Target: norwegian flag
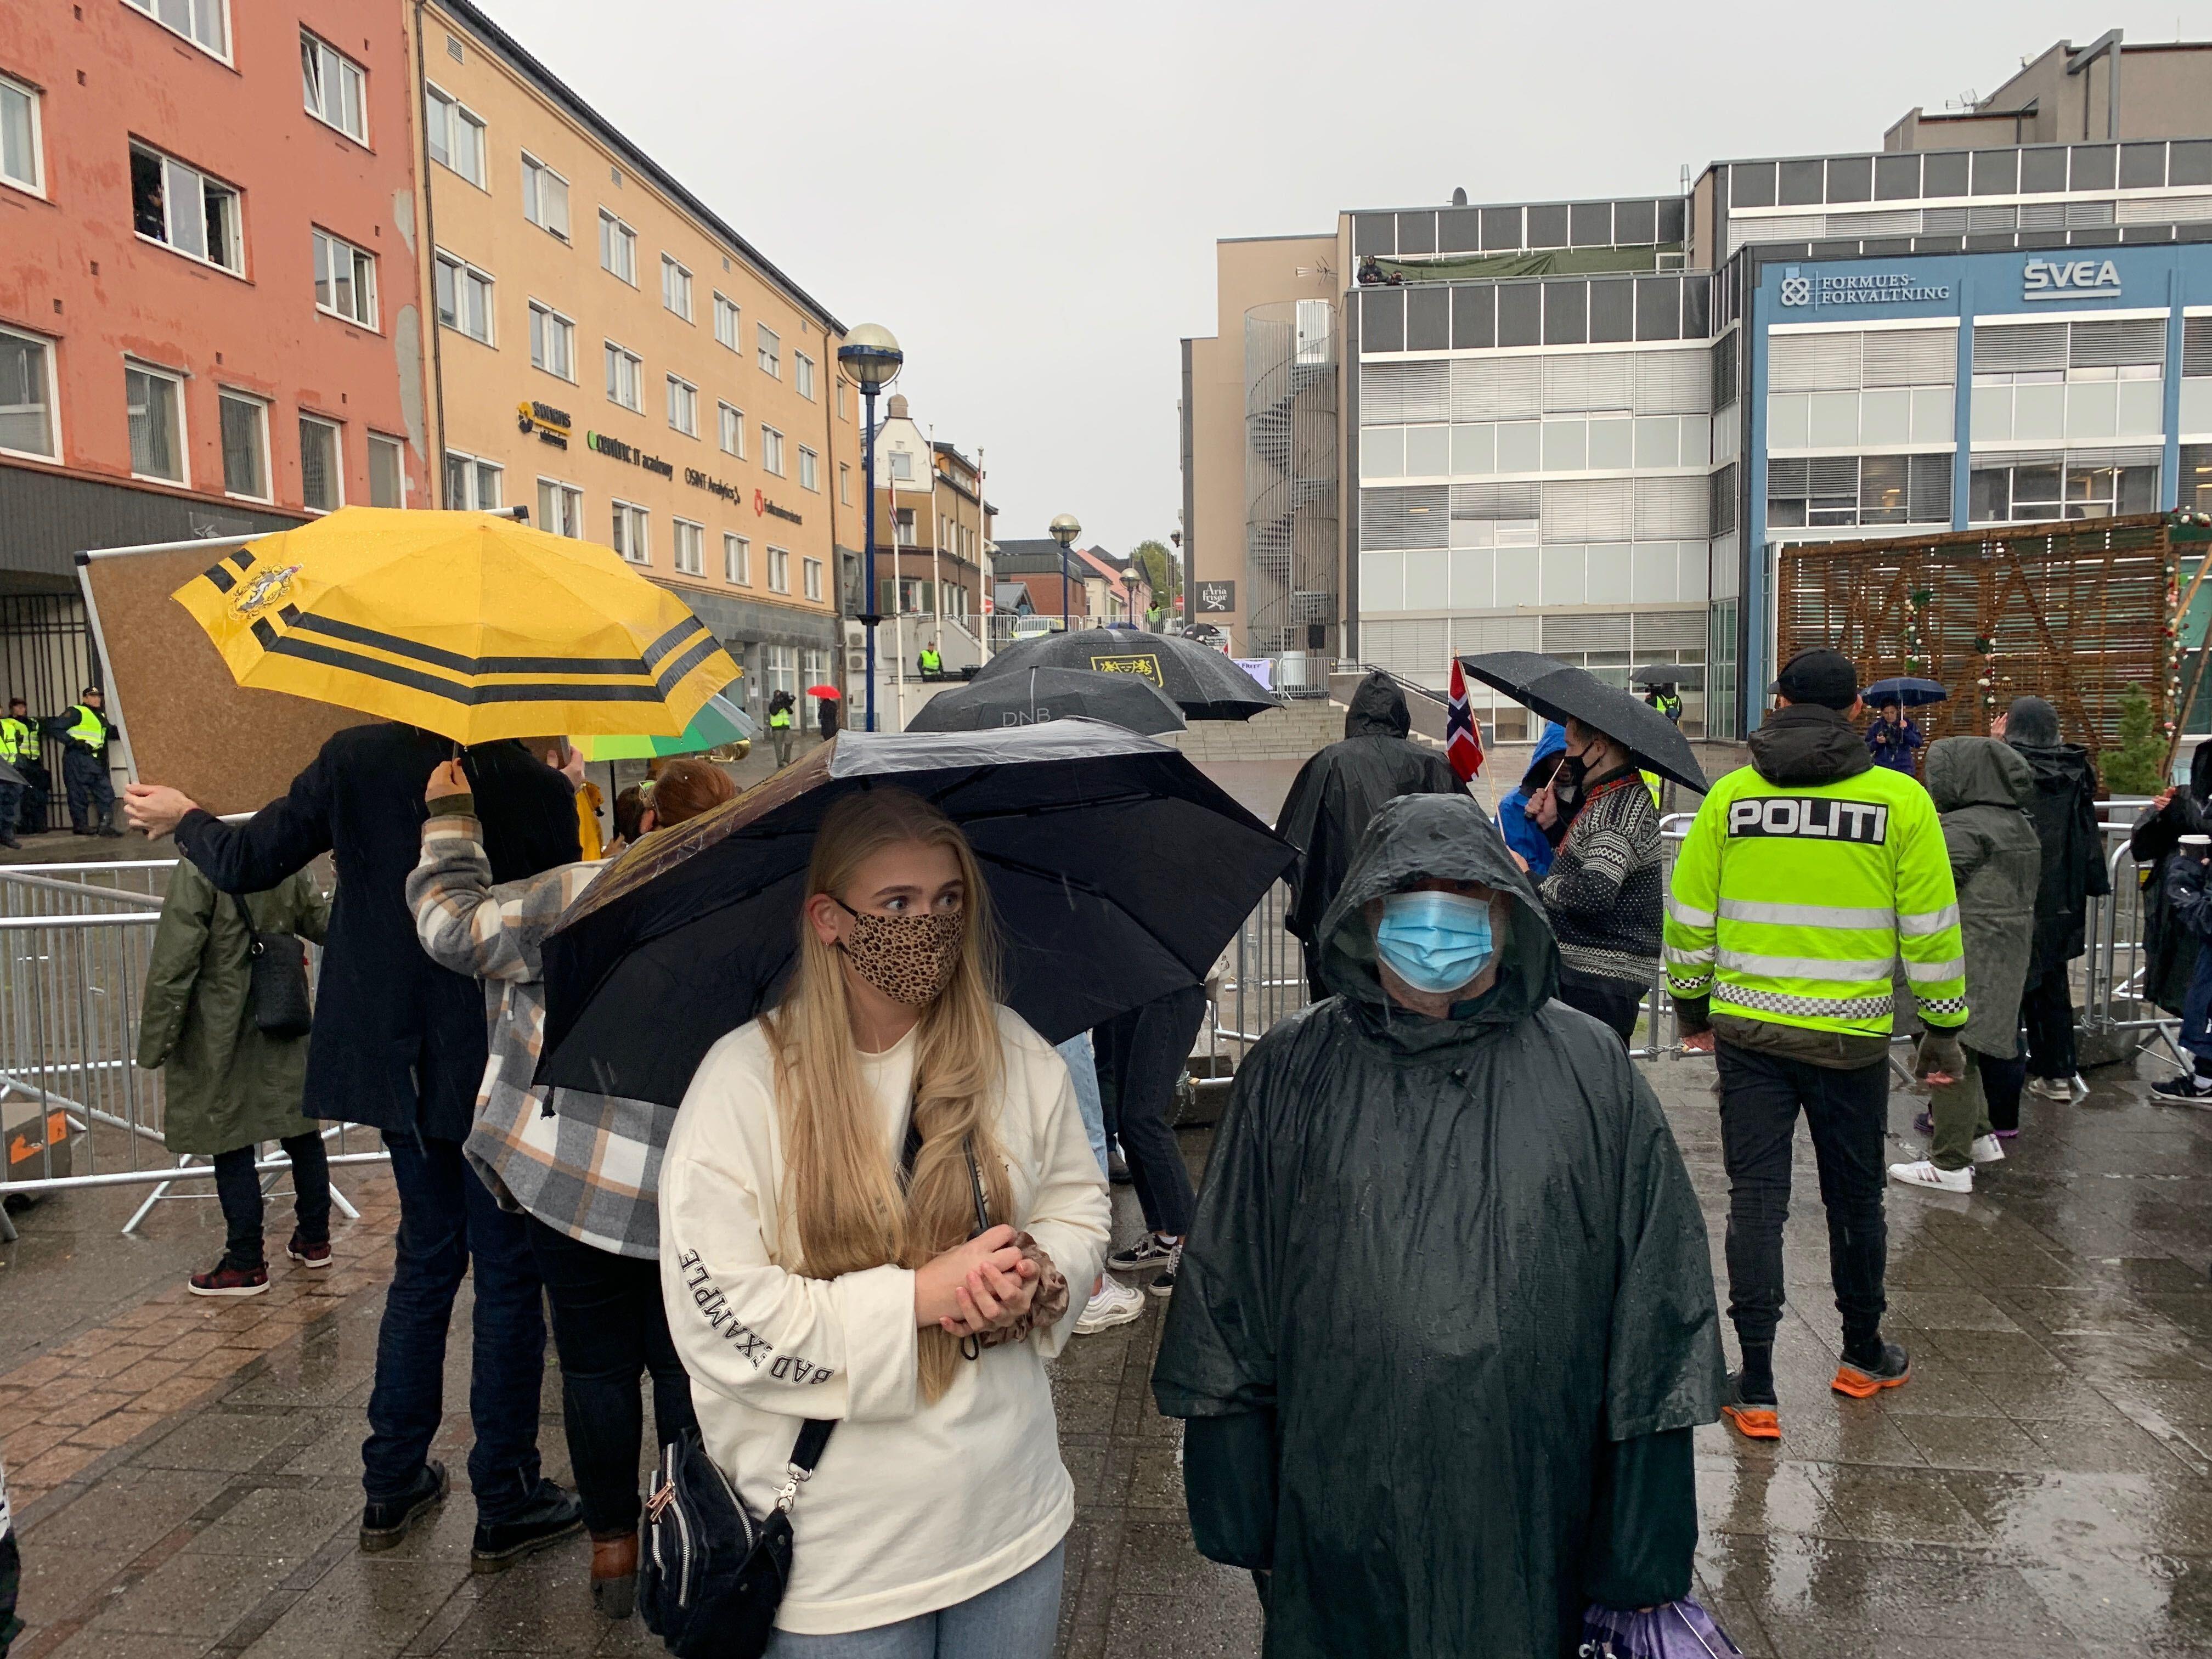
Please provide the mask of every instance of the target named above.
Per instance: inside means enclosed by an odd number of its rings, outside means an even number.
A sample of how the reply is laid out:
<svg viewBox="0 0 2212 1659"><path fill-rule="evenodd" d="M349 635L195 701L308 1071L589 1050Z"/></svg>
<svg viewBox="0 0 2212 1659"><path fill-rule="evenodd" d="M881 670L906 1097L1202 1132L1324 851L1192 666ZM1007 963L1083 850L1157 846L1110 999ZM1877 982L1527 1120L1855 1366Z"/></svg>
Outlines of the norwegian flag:
<svg viewBox="0 0 2212 1659"><path fill-rule="evenodd" d="M1450 665L1449 698L1446 726L1446 745L1448 758L1456 775L1463 784L1473 780L1480 770L1484 759L1479 728L1472 716L1463 671L1456 657Z"/></svg>

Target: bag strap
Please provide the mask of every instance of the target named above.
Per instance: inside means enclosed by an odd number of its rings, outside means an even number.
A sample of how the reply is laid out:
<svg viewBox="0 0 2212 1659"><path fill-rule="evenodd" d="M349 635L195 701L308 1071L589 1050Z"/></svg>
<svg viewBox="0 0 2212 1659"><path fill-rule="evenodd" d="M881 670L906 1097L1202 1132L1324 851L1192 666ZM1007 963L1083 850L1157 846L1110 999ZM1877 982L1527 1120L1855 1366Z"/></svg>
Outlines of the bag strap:
<svg viewBox="0 0 2212 1659"><path fill-rule="evenodd" d="M259 955L264 949L264 936L256 927L242 896L234 893L228 895L240 923L247 933L249 944L249 958Z"/></svg>

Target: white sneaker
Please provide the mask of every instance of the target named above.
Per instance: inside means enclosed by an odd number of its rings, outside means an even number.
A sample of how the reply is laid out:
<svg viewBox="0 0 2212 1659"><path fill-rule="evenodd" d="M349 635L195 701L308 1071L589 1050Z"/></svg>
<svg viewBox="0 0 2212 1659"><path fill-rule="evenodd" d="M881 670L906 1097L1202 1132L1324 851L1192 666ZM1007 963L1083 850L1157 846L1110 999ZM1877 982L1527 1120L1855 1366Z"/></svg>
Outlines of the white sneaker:
<svg viewBox="0 0 2212 1659"><path fill-rule="evenodd" d="M2028 1092L2041 1098L2057 1101L2068 1101L2074 1098L2069 1079L2052 1078L2037 1077L2030 1079L2026 1085Z"/></svg>
<svg viewBox="0 0 2212 1659"><path fill-rule="evenodd" d="M1887 1170L1890 1178L1903 1184L1958 1194L1972 1193L1973 1184L1972 1167L1955 1170L1945 1170L1929 1160L1923 1159L1911 1163L1893 1164Z"/></svg>
<svg viewBox="0 0 2212 1659"><path fill-rule="evenodd" d="M1978 1165L2002 1161L2007 1155L1998 1138L1993 1133L1975 1138L1970 1146L1970 1157L1972 1164Z"/></svg>
<svg viewBox="0 0 2212 1659"><path fill-rule="evenodd" d="M1144 1311L1147 1303L1143 1291L1106 1276L1098 1291L1090 1297L1074 1328L1075 1334L1091 1334L1138 1320Z"/></svg>

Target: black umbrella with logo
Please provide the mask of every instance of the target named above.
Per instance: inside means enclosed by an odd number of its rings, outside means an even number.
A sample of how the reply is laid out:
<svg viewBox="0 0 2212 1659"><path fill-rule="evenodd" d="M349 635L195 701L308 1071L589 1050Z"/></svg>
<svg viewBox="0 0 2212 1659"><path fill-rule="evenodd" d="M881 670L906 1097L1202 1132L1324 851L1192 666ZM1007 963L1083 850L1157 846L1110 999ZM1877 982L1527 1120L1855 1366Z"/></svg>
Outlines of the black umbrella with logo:
<svg viewBox="0 0 2212 1659"><path fill-rule="evenodd" d="M548 1012L540 1079L585 1091L678 1105L708 1047L771 1004L795 957L800 904L815 832L830 807L848 793L902 787L935 804L963 827L988 880L1003 937L1005 1000L1048 1041L1061 1041L1123 1012L1203 981L1219 952L1297 854L1169 746L1095 720L1066 720L957 735L844 733L737 799L641 842L586 890L544 947Z"/></svg>
<svg viewBox="0 0 2212 1659"><path fill-rule="evenodd" d="M1034 666L981 679L932 696L907 724L908 732L943 732L985 730L1041 723L1066 718L1088 718L1148 736L1185 729L1185 720L1177 707L1148 679L1141 675Z"/></svg>
<svg viewBox="0 0 2212 1659"><path fill-rule="evenodd" d="M1657 772L1703 794L1711 788L1688 744L1672 720L1629 692L1604 684L1585 670L1533 652L1507 651L1463 656L1458 659L1466 672L1551 720L1564 722L1571 718L1626 746L1638 768Z"/></svg>
<svg viewBox="0 0 2212 1659"><path fill-rule="evenodd" d="M1052 667L1131 675L1152 682L1192 720L1243 720L1283 705L1283 699L1263 688L1225 654L1186 637L1146 633L1127 627L1061 631L1021 642L1002 650L978 672L975 684L1024 669Z"/></svg>

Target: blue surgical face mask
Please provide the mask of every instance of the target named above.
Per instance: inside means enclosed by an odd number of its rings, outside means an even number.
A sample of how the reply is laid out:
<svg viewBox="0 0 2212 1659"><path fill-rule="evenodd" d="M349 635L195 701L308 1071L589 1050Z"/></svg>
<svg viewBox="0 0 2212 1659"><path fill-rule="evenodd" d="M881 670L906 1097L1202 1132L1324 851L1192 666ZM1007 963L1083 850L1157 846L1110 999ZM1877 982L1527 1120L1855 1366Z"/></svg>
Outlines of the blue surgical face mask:
<svg viewBox="0 0 2212 1659"><path fill-rule="evenodd" d="M1416 991L1434 994L1459 989L1480 974L1495 953L1491 910L1488 902L1444 891L1426 890L1394 895L1386 899L1376 933L1376 956L1401 981Z"/></svg>

